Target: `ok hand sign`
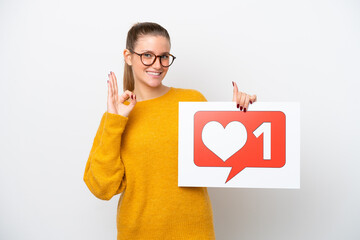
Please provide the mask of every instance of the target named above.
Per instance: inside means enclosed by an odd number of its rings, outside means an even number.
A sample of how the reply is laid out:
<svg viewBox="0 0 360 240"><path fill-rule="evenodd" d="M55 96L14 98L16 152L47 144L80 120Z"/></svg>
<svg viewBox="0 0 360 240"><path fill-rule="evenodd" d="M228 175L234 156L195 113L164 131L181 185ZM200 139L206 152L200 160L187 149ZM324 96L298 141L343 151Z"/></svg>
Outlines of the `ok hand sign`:
<svg viewBox="0 0 360 240"><path fill-rule="evenodd" d="M127 117L137 102L135 94L128 90L126 90L120 97L118 94L118 89L117 80L115 74L111 71L109 75L108 73L109 80L108 81L108 89L107 108L107 112L120 115ZM130 104L127 105L123 103L129 98L131 99Z"/></svg>

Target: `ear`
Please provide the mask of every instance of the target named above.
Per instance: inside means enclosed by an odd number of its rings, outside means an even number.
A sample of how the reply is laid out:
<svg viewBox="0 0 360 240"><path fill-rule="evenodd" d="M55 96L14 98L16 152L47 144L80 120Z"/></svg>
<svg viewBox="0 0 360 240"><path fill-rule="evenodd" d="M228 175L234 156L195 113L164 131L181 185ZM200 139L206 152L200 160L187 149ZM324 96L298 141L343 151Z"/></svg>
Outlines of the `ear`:
<svg viewBox="0 0 360 240"><path fill-rule="evenodd" d="M123 53L125 62L129 65L131 66L132 64L131 53L128 49L124 49Z"/></svg>

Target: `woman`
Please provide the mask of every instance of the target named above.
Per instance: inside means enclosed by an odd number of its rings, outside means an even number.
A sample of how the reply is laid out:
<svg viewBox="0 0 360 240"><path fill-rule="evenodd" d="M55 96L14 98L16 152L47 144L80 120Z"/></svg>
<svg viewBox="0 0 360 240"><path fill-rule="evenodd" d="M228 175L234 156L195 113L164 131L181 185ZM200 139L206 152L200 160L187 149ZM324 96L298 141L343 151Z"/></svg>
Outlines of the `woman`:
<svg viewBox="0 0 360 240"><path fill-rule="evenodd" d="M178 101L208 101L198 90L168 87L161 83L175 58L170 52L171 47L169 34L163 27L155 23L144 22L136 24L129 30L125 49L123 53L125 62L123 85L124 92L119 96L116 75L111 71L109 75L108 86L107 111L103 114L85 169L84 180L90 191L97 197L107 201L117 194L122 193L119 200L117 212L117 239L155 240L164 239L215 239L212 208L206 187L177 187L178 127ZM246 111L248 105L256 100L256 95L252 96L238 91L237 85L233 83L234 88L233 99L237 103L237 107Z"/></svg>

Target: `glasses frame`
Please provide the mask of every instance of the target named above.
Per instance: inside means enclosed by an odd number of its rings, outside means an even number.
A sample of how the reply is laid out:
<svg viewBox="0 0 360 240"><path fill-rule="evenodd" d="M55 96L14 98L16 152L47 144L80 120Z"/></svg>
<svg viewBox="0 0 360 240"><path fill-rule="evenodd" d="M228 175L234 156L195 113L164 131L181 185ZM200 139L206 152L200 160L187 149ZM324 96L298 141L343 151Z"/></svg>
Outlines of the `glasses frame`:
<svg viewBox="0 0 360 240"><path fill-rule="evenodd" d="M136 54L140 56L141 61L145 66L149 66L153 65L156 61L156 60L159 56L161 66L166 67L170 67L176 58L175 56L169 53L169 55L173 57L173 59L171 63L167 66L165 66L163 65L161 60L161 56L164 56L162 55L155 55L155 53L149 51L147 52L142 53L138 53L132 50L128 50L131 52ZM142 56L145 54L149 54L147 53L151 53L156 56L155 57L152 63L150 64L145 64L143 61Z"/></svg>

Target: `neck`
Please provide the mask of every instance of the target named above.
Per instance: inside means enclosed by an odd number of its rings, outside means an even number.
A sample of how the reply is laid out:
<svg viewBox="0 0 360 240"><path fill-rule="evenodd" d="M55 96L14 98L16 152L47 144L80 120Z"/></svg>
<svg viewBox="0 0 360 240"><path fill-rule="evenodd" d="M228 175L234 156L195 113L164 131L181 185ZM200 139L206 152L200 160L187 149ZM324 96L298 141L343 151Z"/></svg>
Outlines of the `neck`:
<svg viewBox="0 0 360 240"><path fill-rule="evenodd" d="M137 84L135 81L135 86L134 91L133 91L136 96L137 101L143 101L159 97L166 93L168 91L170 87L160 84L159 86L155 87L151 87L147 85L143 84Z"/></svg>

